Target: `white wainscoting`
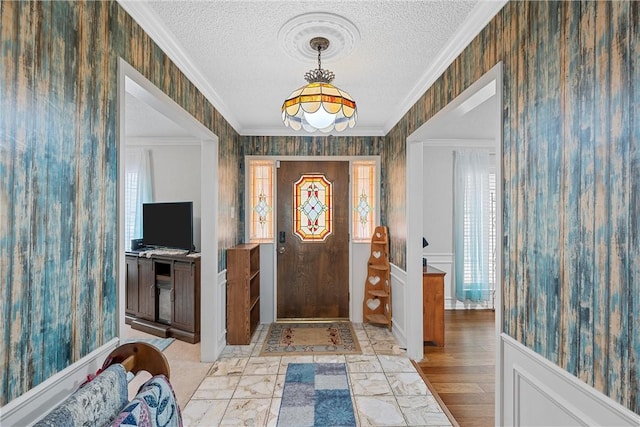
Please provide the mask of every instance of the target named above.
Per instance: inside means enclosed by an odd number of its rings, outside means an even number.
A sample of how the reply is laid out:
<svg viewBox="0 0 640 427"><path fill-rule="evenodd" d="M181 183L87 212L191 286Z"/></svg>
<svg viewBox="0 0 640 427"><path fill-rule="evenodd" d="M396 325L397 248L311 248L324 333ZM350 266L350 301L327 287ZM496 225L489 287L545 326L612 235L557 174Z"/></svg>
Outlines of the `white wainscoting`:
<svg viewBox="0 0 640 427"><path fill-rule="evenodd" d="M364 293L365 285L367 278L367 268L371 250L371 243L354 242L351 245L351 263L350 267L351 275L350 306L350 318L353 323L363 323L363 306L365 297Z"/></svg>
<svg viewBox="0 0 640 427"><path fill-rule="evenodd" d="M406 348L407 346L406 331L407 319L405 307L405 297L407 276L405 271L393 264L391 264L391 277L392 299L392 332L401 348Z"/></svg>
<svg viewBox="0 0 640 427"><path fill-rule="evenodd" d="M94 375L102 366L108 354L116 348L120 342L119 338L114 338L104 345L95 350L83 358L64 369L1 408L0 425L5 426L24 426L33 424L73 393L81 384L85 382L88 375Z"/></svg>
<svg viewBox="0 0 640 427"><path fill-rule="evenodd" d="M500 337L500 350L503 354L502 379L503 412L502 425L528 426L640 426L640 416L627 409L515 340L503 333Z"/></svg>
<svg viewBox="0 0 640 427"><path fill-rule="evenodd" d="M276 263L275 248L274 243L260 243L260 323L265 324L269 324L275 321L275 296L276 288L274 284Z"/></svg>
<svg viewBox="0 0 640 427"><path fill-rule="evenodd" d="M215 307L217 319L216 325L217 323L218 330L216 334L218 340L216 344L216 352L214 360L218 360L217 359L224 349L226 345L226 295L227 279L226 277L227 271L226 269L218 273L217 279L216 302L217 310Z"/></svg>

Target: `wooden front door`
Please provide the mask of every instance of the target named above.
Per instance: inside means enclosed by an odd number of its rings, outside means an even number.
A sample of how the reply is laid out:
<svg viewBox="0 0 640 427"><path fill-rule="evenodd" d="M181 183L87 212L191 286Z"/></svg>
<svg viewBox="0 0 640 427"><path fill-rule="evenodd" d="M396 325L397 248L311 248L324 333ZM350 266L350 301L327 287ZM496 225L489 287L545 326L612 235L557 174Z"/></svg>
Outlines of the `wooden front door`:
<svg viewBox="0 0 640 427"><path fill-rule="evenodd" d="M277 319L320 319L349 317L349 178L349 163L342 161L281 161L277 173L277 198L278 208L276 245L277 249Z"/></svg>

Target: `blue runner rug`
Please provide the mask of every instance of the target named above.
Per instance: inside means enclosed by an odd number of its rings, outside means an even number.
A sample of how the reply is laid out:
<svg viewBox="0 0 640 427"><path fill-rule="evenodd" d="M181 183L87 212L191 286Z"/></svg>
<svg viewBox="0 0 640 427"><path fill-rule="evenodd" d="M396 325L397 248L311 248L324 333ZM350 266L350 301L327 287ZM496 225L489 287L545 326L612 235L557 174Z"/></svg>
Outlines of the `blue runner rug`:
<svg viewBox="0 0 640 427"><path fill-rule="evenodd" d="M277 426L281 427L342 426L356 426L354 411L349 386L345 363L290 363L287 368L282 399L278 419Z"/></svg>

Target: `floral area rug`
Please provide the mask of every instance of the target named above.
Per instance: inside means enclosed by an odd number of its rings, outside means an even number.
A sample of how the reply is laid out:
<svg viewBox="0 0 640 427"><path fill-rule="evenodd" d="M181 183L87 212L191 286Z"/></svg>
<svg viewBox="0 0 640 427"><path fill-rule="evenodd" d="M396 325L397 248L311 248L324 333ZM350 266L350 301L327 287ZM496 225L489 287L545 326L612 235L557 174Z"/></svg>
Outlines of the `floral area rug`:
<svg viewBox="0 0 640 427"><path fill-rule="evenodd" d="M290 363L287 369L277 426L281 427L312 426L357 426L350 393L345 363Z"/></svg>
<svg viewBox="0 0 640 427"><path fill-rule="evenodd" d="M274 355L335 354L360 354L361 350L356 335L350 322L331 322L329 323L272 323L270 327L260 354L263 356Z"/></svg>

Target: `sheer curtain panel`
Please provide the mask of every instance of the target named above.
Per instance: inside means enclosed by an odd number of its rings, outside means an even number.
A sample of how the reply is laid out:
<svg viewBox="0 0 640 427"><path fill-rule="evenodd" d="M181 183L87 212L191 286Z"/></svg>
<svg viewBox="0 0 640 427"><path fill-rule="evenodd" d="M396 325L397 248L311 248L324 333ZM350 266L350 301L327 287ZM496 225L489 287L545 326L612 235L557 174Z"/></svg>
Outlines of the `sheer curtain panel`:
<svg viewBox="0 0 640 427"><path fill-rule="evenodd" d="M489 150L455 150L454 155L454 262L456 299L465 302L481 302L489 300L490 295L489 270Z"/></svg>
<svg viewBox="0 0 640 427"><path fill-rule="evenodd" d="M151 153L149 149L129 148L127 150L125 168L126 172L125 183L125 244L128 248L132 239L142 238L142 204L152 202L153 200L151 165Z"/></svg>

